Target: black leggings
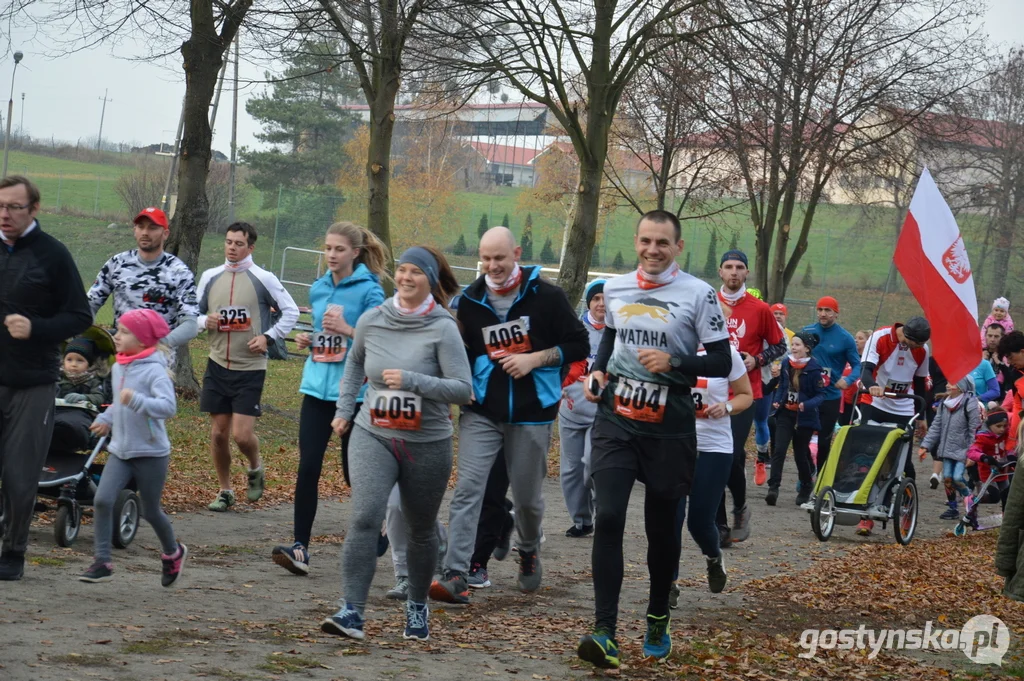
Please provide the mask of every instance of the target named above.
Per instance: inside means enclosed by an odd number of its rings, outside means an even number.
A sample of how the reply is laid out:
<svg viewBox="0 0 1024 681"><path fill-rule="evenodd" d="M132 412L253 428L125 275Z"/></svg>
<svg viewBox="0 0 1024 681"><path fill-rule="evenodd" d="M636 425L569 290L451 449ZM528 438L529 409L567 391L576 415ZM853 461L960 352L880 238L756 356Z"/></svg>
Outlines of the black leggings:
<svg viewBox="0 0 1024 681"><path fill-rule="evenodd" d="M818 431L818 443L816 465L816 471L820 473L830 453L835 426L840 416L841 397L831 400L824 400L819 407L819 413L820 427Z"/></svg>
<svg viewBox="0 0 1024 681"><path fill-rule="evenodd" d="M300 408L299 431L299 460L294 503L294 537L296 542L309 546L313 523L317 512L319 483L326 449L333 433L331 423L335 416L336 406L335 402L322 400L305 394ZM345 463L351 429L342 436L342 456L346 482L348 482L348 472ZM360 406L358 402L351 421L354 421Z"/></svg>
<svg viewBox="0 0 1024 681"><path fill-rule="evenodd" d="M732 494L734 511L741 511L746 505L746 473L745 469L746 453L745 448L754 420L755 408L750 408L730 418L730 422L733 440L733 460L727 487ZM717 523L719 527L725 529L729 527L726 509L726 498L723 492L717 515Z"/></svg>
<svg viewBox="0 0 1024 681"><path fill-rule="evenodd" d="M596 628L615 636L619 598L624 574L623 540L628 504L636 476L634 471L613 468L596 471L592 475L595 491L595 531L592 552L592 562L595 597ZM647 613L658 616L669 615L668 598L674 574L680 558L680 543L675 531L675 517L680 498L658 498L647 489L645 496L644 513L648 548L647 559L650 578L650 593Z"/></svg>
<svg viewBox="0 0 1024 681"><path fill-rule="evenodd" d="M514 521L510 512L514 505L506 496L510 486L503 448L497 456L488 477L476 533L475 549L470 564L478 564L486 570L490 558L504 532L509 531L514 527Z"/></svg>
<svg viewBox="0 0 1024 681"><path fill-rule="evenodd" d="M798 415L796 411L781 408L776 411L776 442L771 459L771 474L768 482L769 488L780 488L787 451L792 442L794 454L794 461L797 467L799 479L802 485L809 485L813 474L813 463L811 458L809 445L814 432L812 428L798 427Z"/></svg>

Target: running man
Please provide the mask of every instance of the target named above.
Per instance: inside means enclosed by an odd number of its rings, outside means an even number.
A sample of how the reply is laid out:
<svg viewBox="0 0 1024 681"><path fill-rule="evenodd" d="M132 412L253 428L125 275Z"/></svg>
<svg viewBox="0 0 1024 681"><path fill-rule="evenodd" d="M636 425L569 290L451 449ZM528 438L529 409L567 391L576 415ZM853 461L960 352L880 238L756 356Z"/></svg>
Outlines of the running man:
<svg viewBox="0 0 1024 681"><path fill-rule="evenodd" d="M508 475L516 506L517 547L520 560L518 581L521 591L534 592L541 586L542 568L539 553L544 502L541 488L547 471L547 454L560 399L562 367L586 358L591 350L587 333L562 290L541 278L539 266L519 266L521 251L507 227L495 227L487 231L480 241L479 256L487 272L466 288L459 301L457 313L473 372L474 401L461 411L459 426L459 479L450 505L449 542L443 578L432 583L430 597L450 603L469 603L467 577L473 552L485 486L493 463L500 450L504 447Z"/></svg>
<svg viewBox="0 0 1024 681"><path fill-rule="evenodd" d="M819 408L820 429L818 435L816 469L820 473L829 455L836 422L839 418L842 401L842 391L848 387L851 380L843 375L848 364L851 368L850 376L859 376L861 362L854 337L837 323L840 308L837 299L831 296L824 296L818 300L816 307L817 323L805 327L802 331L816 334L819 339L818 345L814 347L812 356L821 366L825 379L825 397Z"/></svg>
<svg viewBox="0 0 1024 681"><path fill-rule="evenodd" d="M886 393L901 395L927 394L927 382L929 374L929 348L925 345L930 337L930 325L925 318L917 316L909 318L904 324L897 323L874 332L866 345L861 361L861 383L870 393L860 398L862 422L893 423L902 427L906 426L915 413L915 402L908 399L895 399L884 397ZM857 534L868 536L873 528L873 520L864 518L857 527ZM912 456L908 456L905 471L908 477L915 478L915 473Z"/></svg>
<svg viewBox="0 0 1024 681"><path fill-rule="evenodd" d="M671 651L669 596L681 549L675 521L679 501L690 492L697 460L695 404L691 392L699 376L728 377L732 364L728 330L713 288L680 270L676 260L683 247L678 218L666 211L652 211L642 216L635 231L635 248L640 264L636 272L611 278L604 286L606 323L594 369L585 385L587 400L600 403L591 436L592 454L591 468L596 500L595 533L592 560L595 597L595 626L592 633L581 638L577 651L580 658L602 668L617 668L620 664L616 633L619 598L623 577L623 537L629 498L636 479L646 485L644 508L650 590L643 656L664 659ZM601 389L596 395L589 386L596 380ZM696 357L701 342L708 355Z"/></svg>
<svg viewBox="0 0 1024 681"><path fill-rule="evenodd" d="M199 316L194 275L180 259L163 250L169 234L169 223L164 211L153 206L141 211L134 220L134 235L138 248L114 255L103 265L87 295L93 315L101 308L109 297L113 294L114 328L123 313L133 309L152 309L162 317L171 329L171 333L162 341L172 350L185 345L198 334L197 320Z"/></svg>
<svg viewBox="0 0 1024 681"><path fill-rule="evenodd" d="M255 419L260 415L260 402L266 374L268 344L287 337L298 319L299 312L294 300L273 274L255 265L252 258L257 236L255 228L247 222L237 222L227 227L225 241L225 263L202 273L198 287L200 316L197 323L208 332L210 350L200 401L200 411L211 415L211 453L220 488L217 498L207 507L213 511L225 511L236 502L231 482L231 437L248 461L248 500L254 502L260 499L264 490L265 477L259 451L259 442L254 432ZM271 324L271 307L281 312L277 325Z"/></svg>
<svg viewBox="0 0 1024 681"><path fill-rule="evenodd" d="M733 466L728 483L733 499L733 530L729 529L724 494L719 508L717 520L723 547L747 539L750 533L750 511L746 499L745 445L759 407L764 414L763 401L771 398L764 396L761 369L786 353L785 337L768 304L747 293L745 282L749 274L747 255L740 250L730 250L722 255L719 272L722 283L718 297L731 311L728 321L730 342L740 353L748 370L755 407L731 417L734 453ZM767 479L768 452L766 447L763 453L759 451L755 469L755 483L762 486Z"/></svg>

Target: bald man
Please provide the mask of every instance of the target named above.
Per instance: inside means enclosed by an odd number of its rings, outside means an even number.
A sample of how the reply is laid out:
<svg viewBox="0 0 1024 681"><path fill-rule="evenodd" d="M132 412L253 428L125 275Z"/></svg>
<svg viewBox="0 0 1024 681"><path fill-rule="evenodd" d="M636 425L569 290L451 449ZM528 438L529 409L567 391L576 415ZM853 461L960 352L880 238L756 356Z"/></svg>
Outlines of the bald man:
<svg viewBox="0 0 1024 681"><path fill-rule="evenodd" d="M457 313L473 372L474 402L461 410L459 426L459 480L450 506L449 541L443 577L431 585L430 594L433 599L451 603L469 603L468 576L484 492L491 466L504 447L506 468L516 505L517 548L519 553L519 586L524 593L538 590L542 574L539 552L543 509L542 485L547 469L547 454L561 396L562 367L587 358L591 349L587 332L561 289L540 277L540 267L518 265L522 253L509 229L497 226L484 233L478 251L485 273L467 287L460 299Z"/></svg>

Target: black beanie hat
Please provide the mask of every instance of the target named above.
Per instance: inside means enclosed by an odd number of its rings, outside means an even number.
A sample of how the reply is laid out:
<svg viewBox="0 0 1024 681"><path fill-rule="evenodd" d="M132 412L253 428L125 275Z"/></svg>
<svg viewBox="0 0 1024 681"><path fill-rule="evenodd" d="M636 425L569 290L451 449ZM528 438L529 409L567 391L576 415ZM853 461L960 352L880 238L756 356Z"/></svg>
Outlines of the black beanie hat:
<svg viewBox="0 0 1024 681"><path fill-rule="evenodd" d="M997 410L988 415L985 421L985 426L991 426L999 423L1008 421L1008 415L1005 411Z"/></svg>
<svg viewBox="0 0 1024 681"><path fill-rule="evenodd" d="M800 339L808 349L809 352L814 349L819 342L819 336L815 333L807 331L801 331L793 335Z"/></svg>
<svg viewBox="0 0 1024 681"><path fill-rule="evenodd" d="M91 365L95 362L96 356L96 347L94 342L90 339L84 336L78 336L67 342L64 351L64 356L72 352L81 355Z"/></svg>

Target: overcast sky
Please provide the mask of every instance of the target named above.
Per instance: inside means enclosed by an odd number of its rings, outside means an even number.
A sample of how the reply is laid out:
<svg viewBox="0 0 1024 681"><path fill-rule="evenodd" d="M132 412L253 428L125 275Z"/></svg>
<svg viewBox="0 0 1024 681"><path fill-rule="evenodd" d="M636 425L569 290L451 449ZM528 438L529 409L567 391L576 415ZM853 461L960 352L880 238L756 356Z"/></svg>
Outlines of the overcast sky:
<svg viewBox="0 0 1024 681"><path fill-rule="evenodd" d="M56 59L38 56L46 48L26 31L16 30L8 39L0 30L0 99L5 99L10 91L11 54L18 48L26 54L18 69L14 92L15 105L13 125L17 131L22 119L21 93L24 93L24 126L27 133L38 138L54 137L58 140L94 139L99 129L104 90L109 92L103 131L103 139L144 144L173 141L184 89L178 58L167 60L162 65L128 60L136 46L126 43L115 48L101 47ZM990 7L984 26L994 42L1007 46L1021 41L1020 28L1024 23L1024 0L989 0ZM238 146L257 144L254 136L260 128L244 111L244 101L267 86L251 82L241 84L239 96ZM231 93L226 84L217 120L213 144L215 149L229 154ZM262 79L264 69L278 70L276 65L256 66L242 62L241 79L251 81ZM0 114L6 117L6 107L1 107Z"/></svg>

